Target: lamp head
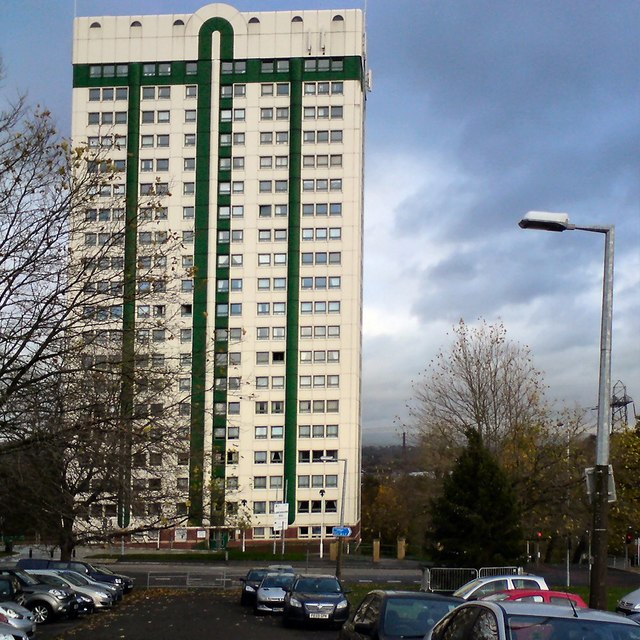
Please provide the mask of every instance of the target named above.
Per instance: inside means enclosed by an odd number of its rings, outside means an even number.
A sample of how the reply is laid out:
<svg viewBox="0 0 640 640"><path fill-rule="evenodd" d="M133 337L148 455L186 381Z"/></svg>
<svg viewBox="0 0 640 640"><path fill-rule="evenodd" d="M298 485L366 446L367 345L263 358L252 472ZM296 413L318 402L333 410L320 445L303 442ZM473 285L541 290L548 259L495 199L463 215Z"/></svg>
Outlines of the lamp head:
<svg viewBox="0 0 640 640"><path fill-rule="evenodd" d="M530 211L518 223L521 228L526 229L533 229L559 232L573 228L569 220L569 215L565 213L557 213L534 211Z"/></svg>

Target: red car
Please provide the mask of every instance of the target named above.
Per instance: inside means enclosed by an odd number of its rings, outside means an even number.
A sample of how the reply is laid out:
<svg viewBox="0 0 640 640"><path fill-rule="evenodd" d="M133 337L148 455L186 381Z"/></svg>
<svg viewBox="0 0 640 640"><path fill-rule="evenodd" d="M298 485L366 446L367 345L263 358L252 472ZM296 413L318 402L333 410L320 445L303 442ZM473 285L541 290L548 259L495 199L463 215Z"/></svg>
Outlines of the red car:
<svg viewBox="0 0 640 640"><path fill-rule="evenodd" d="M513 589L494 593L482 598L482 600L501 601L514 601L536 603L545 603L549 604L562 605L570 607L572 602L576 608L589 608L580 596L572 593L547 590L523 589Z"/></svg>

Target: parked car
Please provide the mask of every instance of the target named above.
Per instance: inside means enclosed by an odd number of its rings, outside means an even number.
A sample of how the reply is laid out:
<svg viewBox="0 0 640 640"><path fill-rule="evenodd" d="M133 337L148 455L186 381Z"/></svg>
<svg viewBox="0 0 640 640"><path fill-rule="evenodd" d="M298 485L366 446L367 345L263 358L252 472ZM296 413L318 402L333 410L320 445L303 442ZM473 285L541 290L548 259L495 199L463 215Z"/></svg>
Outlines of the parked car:
<svg viewBox="0 0 640 640"><path fill-rule="evenodd" d="M92 614L95 610L95 605L93 601L89 596L75 592L74 595L78 605L78 614Z"/></svg>
<svg viewBox="0 0 640 640"><path fill-rule="evenodd" d="M0 612L7 618L6 622L11 626L26 634L30 638L35 634L36 628L36 624L32 612L19 604L15 602L7 601L2 601L0 604Z"/></svg>
<svg viewBox="0 0 640 640"><path fill-rule="evenodd" d="M267 573L272 572L294 573L293 567L289 565L268 565L270 566L250 569L245 577L240 578L243 584L240 601L240 605L255 605L256 594L259 584Z"/></svg>
<svg viewBox="0 0 640 640"><path fill-rule="evenodd" d="M100 582L91 579L87 576L68 569L56 569L55 571L73 584L76 585L90 586L96 588L103 589L110 593L113 599L114 604L121 601L124 593L124 589L122 585L118 585L111 583Z"/></svg>
<svg viewBox="0 0 640 640"><path fill-rule="evenodd" d="M478 599L496 592L501 591L517 589L537 589L548 590L548 585L543 577L527 574L521 575L511 574L484 577L480 577L470 581L452 593L452 595L468 600Z"/></svg>
<svg viewBox="0 0 640 640"><path fill-rule="evenodd" d="M2 567L0 571L0 575L7 575L14 576L20 582L20 586L24 594L24 606L33 612L36 623L43 623L64 616L72 618L78 615L78 603L73 593L66 589L54 587L41 583L25 572L18 569L9 569Z"/></svg>
<svg viewBox="0 0 640 640"><path fill-rule="evenodd" d="M10 625L10 624L0 622L0 640L29 640L27 633Z"/></svg>
<svg viewBox="0 0 640 640"><path fill-rule="evenodd" d="M254 613L258 614L265 613L280 613L283 611L285 594L290 589L296 574L281 572L268 572L261 581L256 592L256 598L254 606Z"/></svg>
<svg viewBox="0 0 640 640"><path fill-rule="evenodd" d="M447 613L465 600L456 597L423 592L374 590L368 593L357 608L352 613L339 631L338 640L361 640L368 638L375 640L396 640L400 638L421 638Z"/></svg>
<svg viewBox="0 0 640 640"><path fill-rule="evenodd" d="M105 588L89 585L75 584L66 577L53 570L44 570L34 571L32 570L27 572L44 583L65 588L76 593L88 597L91 603L91 609L100 608L100 609L111 608L113 604L113 597Z"/></svg>
<svg viewBox="0 0 640 640"><path fill-rule="evenodd" d="M112 576L121 579L123 586L125 594L130 592L134 587L134 579L131 577L123 574L117 573L108 567L101 565L91 565L93 568L96 575L101 577L108 576Z"/></svg>
<svg viewBox="0 0 640 640"><path fill-rule="evenodd" d="M125 592L129 591L133 588L134 582L131 577L113 573L104 567L98 567L87 562L79 561L61 561L45 559L27 558L22 558L17 562L17 567L24 570L63 569L69 569L85 575L89 578L96 581L113 584L123 587Z"/></svg>
<svg viewBox="0 0 640 640"><path fill-rule="evenodd" d="M295 622L316 622L336 625L340 625L346 621L349 615L349 603L346 597L346 592L337 578L333 575L297 575L290 590L285 594L283 612L283 625L288 626Z"/></svg>
<svg viewBox="0 0 640 640"><path fill-rule="evenodd" d="M531 640L535 638L541 640L571 640L575 638L581 640L640 640L640 625L622 616L611 613L587 609L574 609L563 606L517 602L496 602L477 600L472 602L466 602L449 613L426 634L425 640L443 640L451 638L458 640Z"/></svg>
<svg viewBox="0 0 640 640"><path fill-rule="evenodd" d="M639 588L623 596L618 602L615 611L627 615L640 612L640 588Z"/></svg>
<svg viewBox="0 0 640 640"><path fill-rule="evenodd" d="M483 597L481 600L497 601L512 601L538 603L557 604L555 605L583 608L588 606L582 598L576 594L566 592L536 589L515 589L513 590L498 592Z"/></svg>

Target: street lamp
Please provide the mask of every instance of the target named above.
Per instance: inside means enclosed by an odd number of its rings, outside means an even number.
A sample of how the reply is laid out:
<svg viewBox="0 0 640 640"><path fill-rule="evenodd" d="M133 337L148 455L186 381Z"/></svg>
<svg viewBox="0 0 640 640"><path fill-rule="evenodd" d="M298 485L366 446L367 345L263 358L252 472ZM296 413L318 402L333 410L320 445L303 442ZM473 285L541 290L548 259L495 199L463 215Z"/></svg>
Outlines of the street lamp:
<svg viewBox="0 0 640 640"><path fill-rule="evenodd" d="M568 214L531 211L526 214L519 223L520 228L552 231L579 230L605 234L604 264L599 373L598 405L596 441L596 465L594 473L593 520L593 563L590 580L590 608L607 609L607 578L609 475L609 445L610 423L612 321L613 299L614 251L615 225L601 226L578 226L570 223Z"/></svg>
<svg viewBox="0 0 640 640"><path fill-rule="evenodd" d="M327 462L343 462L343 472L340 509L340 528L343 529L344 525L345 498L346 492L347 470L348 461L347 458L338 458L323 456L320 460ZM343 536L339 536L338 543L336 566L336 577L341 579L342 565L343 543Z"/></svg>
<svg viewBox="0 0 640 640"><path fill-rule="evenodd" d="M319 555L320 559L323 559L324 534L324 501L325 489L320 489L319 493L321 497L321 518L320 541L320 551Z"/></svg>

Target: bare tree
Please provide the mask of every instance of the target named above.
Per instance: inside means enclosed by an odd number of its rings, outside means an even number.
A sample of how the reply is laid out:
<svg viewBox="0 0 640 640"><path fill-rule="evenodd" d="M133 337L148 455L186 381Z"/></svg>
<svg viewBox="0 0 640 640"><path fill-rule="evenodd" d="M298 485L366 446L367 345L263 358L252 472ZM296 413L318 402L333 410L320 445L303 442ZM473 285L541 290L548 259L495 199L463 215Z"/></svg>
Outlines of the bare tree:
<svg viewBox="0 0 640 640"><path fill-rule="evenodd" d="M144 296L172 295L172 284L186 275L166 260L178 239L168 230L154 231L154 243L134 269L127 270L123 257L126 230L155 226L164 195L152 190L126 210L122 161L111 161L108 148L73 147L58 135L48 111L30 110L22 98L0 113L0 453L3 463L0 509L5 515L5 526L28 528L53 538L68 558L75 544L122 533L126 522L126 533L162 528L185 519L187 509L176 508L189 492L178 479L188 468L188 413L190 390L178 389L175 360L159 357L152 347L156 336L169 340L179 335L170 317L141 318L137 323L123 321L123 302L144 302ZM131 523L114 512L116 504L136 516ZM24 507L36 515L29 522ZM20 506L13 498L20 490Z"/></svg>
<svg viewBox="0 0 640 640"><path fill-rule="evenodd" d="M461 320L454 328L454 339L449 351L441 350L427 368L419 382L414 385L414 398L410 408L413 427L419 434L440 435L450 442L462 444L469 429L476 430L486 448L496 453L505 439L514 436L531 425L543 422L548 415L544 403L544 388L541 372L534 368L529 350L507 339L503 324L490 325L484 322L474 329Z"/></svg>

